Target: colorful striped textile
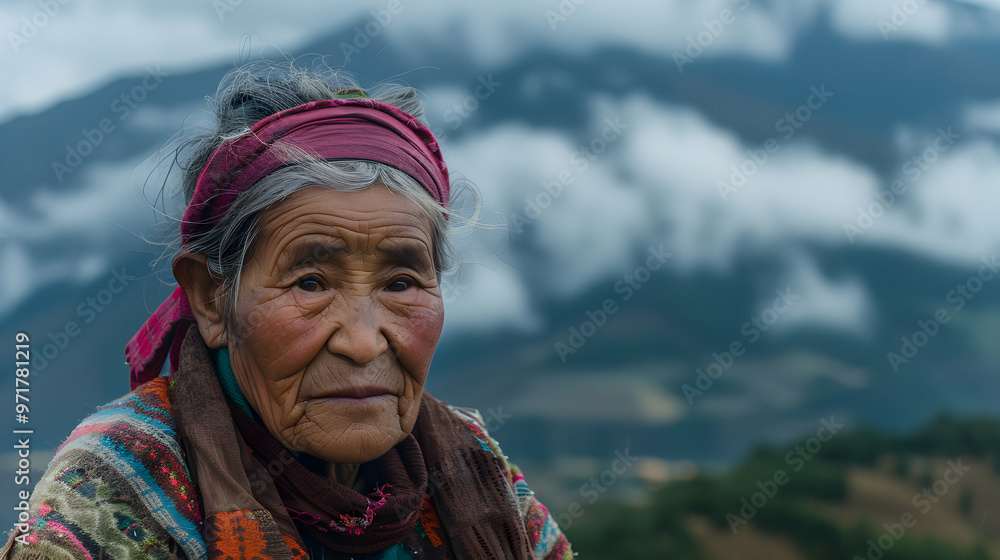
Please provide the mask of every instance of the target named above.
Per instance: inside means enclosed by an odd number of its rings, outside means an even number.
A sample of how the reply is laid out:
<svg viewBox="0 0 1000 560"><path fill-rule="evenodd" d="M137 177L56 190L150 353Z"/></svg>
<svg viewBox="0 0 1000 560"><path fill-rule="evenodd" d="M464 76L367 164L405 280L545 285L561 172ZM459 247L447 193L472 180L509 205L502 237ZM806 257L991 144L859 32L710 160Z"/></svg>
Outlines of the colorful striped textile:
<svg viewBox="0 0 1000 560"><path fill-rule="evenodd" d="M81 422L60 447L36 487L29 502L29 531L12 535L11 558L24 559L62 558L69 559L165 559L173 557L206 558L206 550L199 529L202 520L197 492L183 461L167 396L167 378L158 378L139 387L133 392L102 407Z"/></svg>

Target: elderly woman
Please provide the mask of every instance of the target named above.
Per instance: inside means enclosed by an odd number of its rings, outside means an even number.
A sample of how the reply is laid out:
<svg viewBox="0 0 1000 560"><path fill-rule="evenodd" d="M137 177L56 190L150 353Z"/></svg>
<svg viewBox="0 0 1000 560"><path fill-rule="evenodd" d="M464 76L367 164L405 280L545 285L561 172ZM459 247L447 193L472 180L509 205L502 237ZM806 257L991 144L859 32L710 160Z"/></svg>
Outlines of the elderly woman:
<svg viewBox="0 0 1000 560"><path fill-rule="evenodd" d="M438 145L422 119L422 105L411 88L398 88L377 100L356 89L344 90L325 74L289 69L237 70L223 81L217 100L218 131L189 146L183 181L188 205L180 225L182 243L171 268L179 286L125 347L133 391L86 418L60 447L31 496L28 519L18 523L0 558L167 558L299 559L348 558L571 558L573 554L561 530L487 432L478 411L443 405L423 389L445 317L439 279L449 264L449 176ZM169 375L159 375L169 358Z"/></svg>

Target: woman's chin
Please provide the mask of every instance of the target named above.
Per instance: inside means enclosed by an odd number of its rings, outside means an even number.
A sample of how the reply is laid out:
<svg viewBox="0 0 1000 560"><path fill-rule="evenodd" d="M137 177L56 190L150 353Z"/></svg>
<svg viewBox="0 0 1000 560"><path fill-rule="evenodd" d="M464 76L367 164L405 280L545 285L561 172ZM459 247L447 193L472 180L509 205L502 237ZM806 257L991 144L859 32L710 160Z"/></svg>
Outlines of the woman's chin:
<svg viewBox="0 0 1000 560"><path fill-rule="evenodd" d="M388 399L377 397L372 397L365 399L318 399L324 401L369 401L342 403L338 403L336 414L313 416L321 419L315 423L318 429L313 432L314 437L302 438L298 441L292 442L292 446L322 459L338 463L361 463L370 461L380 457L405 438L408 432L402 430L395 397ZM334 403L323 402L324 407Z"/></svg>

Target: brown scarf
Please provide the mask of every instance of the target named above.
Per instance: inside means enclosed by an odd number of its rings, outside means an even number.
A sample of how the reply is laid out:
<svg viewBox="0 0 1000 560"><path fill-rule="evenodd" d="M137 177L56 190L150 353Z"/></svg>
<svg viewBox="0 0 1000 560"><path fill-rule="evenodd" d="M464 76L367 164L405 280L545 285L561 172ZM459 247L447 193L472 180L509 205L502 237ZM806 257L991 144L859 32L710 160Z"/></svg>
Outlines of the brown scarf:
<svg viewBox="0 0 1000 560"><path fill-rule="evenodd" d="M328 548L346 553L372 553L401 541L413 528L427 488L427 472L419 445L411 435L373 462L372 468L385 480L385 485L374 487L368 496L312 472L292 457L267 429L253 420L241 409L232 405L231 410L238 429L257 459L264 464L281 465L281 469L271 469L278 492L291 517L302 524L312 537Z"/></svg>
<svg viewBox="0 0 1000 560"><path fill-rule="evenodd" d="M403 541L411 535L424 497L428 495L440 519L445 538L410 540L426 558L511 559L529 560L533 557L512 490L498 461L465 424L443 404L424 391L413 433L383 456L361 467L383 481L367 495L310 472L277 442L269 432L235 407L231 408L220 387L206 347L196 327L189 330L181 346L179 369L171 376L171 401L189 468L200 493L206 521L204 535L210 558L235 557L295 558L293 549L305 549L293 516L325 547L346 555L378 551Z"/></svg>

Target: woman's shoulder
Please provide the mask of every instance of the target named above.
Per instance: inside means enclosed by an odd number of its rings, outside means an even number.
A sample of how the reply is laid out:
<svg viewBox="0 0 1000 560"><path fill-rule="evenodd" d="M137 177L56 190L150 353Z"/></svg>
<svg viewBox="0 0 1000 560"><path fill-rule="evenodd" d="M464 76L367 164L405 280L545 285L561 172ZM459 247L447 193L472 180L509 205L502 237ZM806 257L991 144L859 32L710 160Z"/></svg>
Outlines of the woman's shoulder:
<svg viewBox="0 0 1000 560"><path fill-rule="evenodd" d="M158 377L139 386L130 392L99 407L92 413L83 419L60 446L57 453L70 446L79 439L86 441L92 435L106 436L117 433L132 435L133 431L153 434L168 445L176 440L176 424L172 416L172 410L169 400L169 380L164 377Z"/></svg>
<svg viewBox="0 0 1000 560"><path fill-rule="evenodd" d="M447 404L449 410L468 425L485 449L489 450L497 458L516 499L517 505L537 560L566 560L574 557L570 544L555 520L546 507L536 496L527 483L521 469L504 454L499 443L490 432L496 433L503 424L506 417L499 411L490 411L490 420L486 419L478 409Z"/></svg>
<svg viewBox="0 0 1000 560"><path fill-rule="evenodd" d="M201 539L196 527L201 520L200 505L184 461L171 412L167 378L157 378L101 407L81 421L60 446L32 492L28 505L0 558L99 557L130 558L168 558L182 553L175 549L178 542L187 550L198 550Z"/></svg>

